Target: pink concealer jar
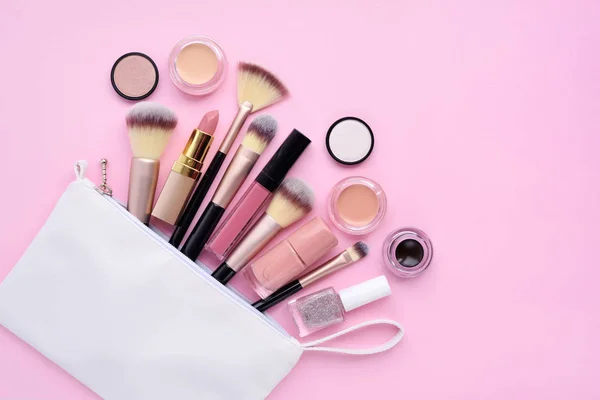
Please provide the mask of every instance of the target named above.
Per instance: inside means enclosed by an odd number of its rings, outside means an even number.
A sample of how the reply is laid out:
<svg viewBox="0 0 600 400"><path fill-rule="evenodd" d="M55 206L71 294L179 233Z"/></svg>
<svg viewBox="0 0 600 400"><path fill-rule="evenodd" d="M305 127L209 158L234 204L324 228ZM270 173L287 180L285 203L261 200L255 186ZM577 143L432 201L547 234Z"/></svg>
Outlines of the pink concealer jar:
<svg viewBox="0 0 600 400"><path fill-rule="evenodd" d="M430 238L422 231L416 228L410 227L404 227L391 232L384 241L383 250L383 257L384 263L392 273L403 278L410 278L418 276L428 268L433 258L433 247Z"/></svg>
<svg viewBox="0 0 600 400"><path fill-rule="evenodd" d="M380 225L385 215L387 207L387 203L385 194L381 186L377 183L367 178L355 176L344 179L335 185L330 195L328 212L331 220L337 228L348 234L361 235L371 232Z"/></svg>
<svg viewBox="0 0 600 400"><path fill-rule="evenodd" d="M267 297L286 283L303 274L316 262L324 256L337 245L338 240L321 217L315 217L259 258L246 267L243 272L255 292L263 299Z"/></svg>
<svg viewBox="0 0 600 400"><path fill-rule="evenodd" d="M225 79L227 65L225 55L220 46L213 40L204 36L191 36L183 39L174 46L169 58L169 70L171 79L177 88L190 95L205 95L210 93L217 89Z"/></svg>

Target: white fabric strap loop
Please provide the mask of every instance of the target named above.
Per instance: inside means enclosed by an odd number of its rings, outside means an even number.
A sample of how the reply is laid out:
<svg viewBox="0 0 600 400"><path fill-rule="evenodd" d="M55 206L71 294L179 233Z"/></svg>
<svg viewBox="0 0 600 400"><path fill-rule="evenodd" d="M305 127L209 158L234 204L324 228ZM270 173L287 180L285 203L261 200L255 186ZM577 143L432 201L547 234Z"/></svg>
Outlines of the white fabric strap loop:
<svg viewBox="0 0 600 400"><path fill-rule="evenodd" d="M338 353L352 355L369 355L384 352L395 346L402 338L404 334L404 328L398 322L391 320L371 320L351 327L326 337L310 342L301 344L305 351L316 351ZM398 328L398 332L387 342L381 345L364 349L351 349L327 347L315 347L319 345L356 330L361 329L373 325L391 325Z"/></svg>

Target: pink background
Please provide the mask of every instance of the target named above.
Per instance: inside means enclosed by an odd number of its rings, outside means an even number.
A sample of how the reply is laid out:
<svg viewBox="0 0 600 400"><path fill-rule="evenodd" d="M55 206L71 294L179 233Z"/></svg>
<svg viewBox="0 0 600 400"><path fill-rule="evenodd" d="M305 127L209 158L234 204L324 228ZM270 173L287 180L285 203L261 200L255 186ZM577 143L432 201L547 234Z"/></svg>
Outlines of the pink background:
<svg viewBox="0 0 600 400"><path fill-rule="evenodd" d="M192 129L206 111L219 108L222 119L217 134L223 135L236 110L234 67L238 59L260 63L276 73L289 88L293 97L269 110L280 122L280 134L265 155L269 156L292 128L298 128L315 141L291 174L309 180L318 194L316 213L325 216L325 202L331 186L345 176L359 174L378 180L387 192L390 208L382 226L365 238L373 250L366 261L319 284L341 288L384 273L380 256L383 239L394 228L413 224L430 234L435 248L434 264L417 280L401 280L388 273L394 296L352 313L344 327L371 318L390 317L404 324L407 334L399 347L371 358L307 354L269 399L341 398L414 399L600 399L597 377L600 369L598 263L600 200L599 122L600 92L600 3L596 1L473 0L372 2L350 0L166 2L154 0L84 2L71 0L29 2L4 0L0 12L0 175L2 183L0 280L11 270L73 176L71 166L76 159L90 159L89 178L99 181L98 159L109 158L109 179L117 198L125 199L130 151L123 118L131 103L119 98L108 83L111 64L127 51L144 51L158 63L162 80L150 100L163 102L177 111L181 121L163 159L162 180ZM96 395L4 329L0 327L0 399L95 399ZM212 36L222 45L230 62L228 79L217 93L197 99L183 94L170 83L166 62L172 46L182 37L196 33ZM348 169L331 161L323 142L329 124L347 114L366 119L376 133L376 147L368 162ZM338 344L363 347L389 338L391 330L377 329L342 340ZM277 307L272 313L291 333L295 329L285 307ZM354 240L340 234L340 249Z"/></svg>

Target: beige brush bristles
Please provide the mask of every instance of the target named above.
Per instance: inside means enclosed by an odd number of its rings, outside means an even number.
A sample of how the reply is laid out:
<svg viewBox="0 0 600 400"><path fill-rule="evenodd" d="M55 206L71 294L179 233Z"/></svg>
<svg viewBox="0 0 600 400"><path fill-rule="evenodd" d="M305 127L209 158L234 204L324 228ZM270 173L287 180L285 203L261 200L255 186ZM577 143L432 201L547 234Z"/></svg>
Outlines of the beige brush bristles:
<svg viewBox="0 0 600 400"><path fill-rule="evenodd" d="M275 135L277 130L277 122L271 115L263 115L254 119L250 125L246 134L242 142L242 146L260 155L264 151Z"/></svg>
<svg viewBox="0 0 600 400"><path fill-rule="evenodd" d="M369 251L369 248L367 244L361 241L356 243L352 246L347 249L348 252L353 262L354 261L355 262L361 259L367 255Z"/></svg>
<svg viewBox="0 0 600 400"><path fill-rule="evenodd" d="M251 63L240 62L238 66L238 101L239 105L246 101L252 104L252 112L255 112L271 105L283 99L288 93L288 91L278 78L270 72L259 66Z"/></svg>
<svg viewBox="0 0 600 400"><path fill-rule="evenodd" d="M173 131L177 124L177 118L174 112L168 108L158 103L150 102L140 102L131 108L126 117L132 151L135 158L144 158L158 160L161 156Z"/></svg>
<svg viewBox="0 0 600 400"><path fill-rule="evenodd" d="M275 193L273 198L268 207L266 213L274 219L278 225L284 228L299 220L311 211L314 203L314 194L312 190L306 183L299 179L295 178L289 178L284 180Z"/></svg>

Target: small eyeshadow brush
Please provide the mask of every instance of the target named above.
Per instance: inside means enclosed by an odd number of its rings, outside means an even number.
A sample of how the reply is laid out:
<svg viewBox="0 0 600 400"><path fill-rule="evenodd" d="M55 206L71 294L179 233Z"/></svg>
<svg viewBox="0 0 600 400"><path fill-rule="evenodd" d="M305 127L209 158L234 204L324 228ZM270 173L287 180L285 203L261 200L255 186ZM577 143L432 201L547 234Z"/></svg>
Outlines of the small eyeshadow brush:
<svg viewBox="0 0 600 400"><path fill-rule="evenodd" d="M334 272L353 264L365 257L368 253L369 249L366 243L361 241L356 243L338 255L334 257L315 269L296 280L290 282L279 289L264 299L259 300L251 305L263 312L310 285L329 275Z"/></svg>

